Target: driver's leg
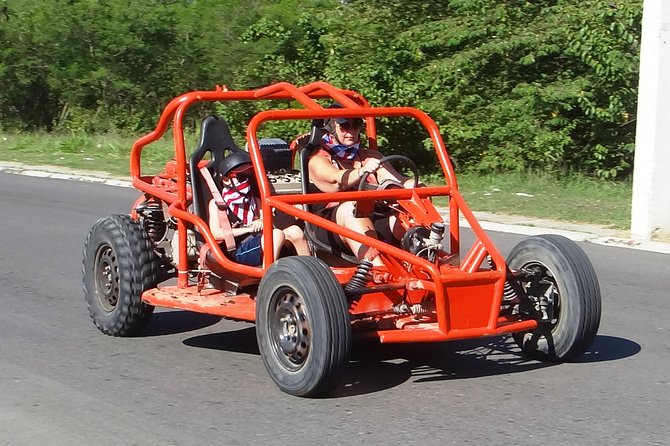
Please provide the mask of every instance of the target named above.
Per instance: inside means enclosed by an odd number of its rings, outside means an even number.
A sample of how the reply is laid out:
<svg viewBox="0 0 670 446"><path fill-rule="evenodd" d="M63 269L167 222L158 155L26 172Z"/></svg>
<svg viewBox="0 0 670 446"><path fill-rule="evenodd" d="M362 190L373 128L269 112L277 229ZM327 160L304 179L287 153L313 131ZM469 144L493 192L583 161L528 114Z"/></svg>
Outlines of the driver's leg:
<svg viewBox="0 0 670 446"><path fill-rule="evenodd" d="M377 233L372 221L368 218L356 218L354 215L354 202L343 202L337 208L335 215L335 221L340 225L370 237L377 238ZM354 240L342 237L342 240L346 243L357 258L366 260L366 256L370 250L370 247L364 245ZM384 266L378 254L374 258L370 259L374 266Z"/></svg>
<svg viewBox="0 0 670 446"><path fill-rule="evenodd" d="M378 234L378 238L391 244L397 244L403 237L406 231L402 224L396 215L390 215L392 216L374 220L373 224Z"/></svg>

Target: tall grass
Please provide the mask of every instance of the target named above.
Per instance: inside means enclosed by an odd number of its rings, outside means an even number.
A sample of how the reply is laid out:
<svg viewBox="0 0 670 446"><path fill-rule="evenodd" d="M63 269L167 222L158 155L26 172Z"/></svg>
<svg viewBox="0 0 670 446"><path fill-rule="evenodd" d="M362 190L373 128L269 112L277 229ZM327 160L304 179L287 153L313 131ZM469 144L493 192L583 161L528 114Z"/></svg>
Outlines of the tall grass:
<svg viewBox="0 0 670 446"><path fill-rule="evenodd" d="M465 173L458 177L460 189L465 199L474 210L519 215L565 221L583 222L603 225L618 229L630 228L632 188L631 182L615 182L594 179L577 174L569 174L560 178L542 173L478 175Z"/></svg>
<svg viewBox="0 0 670 446"><path fill-rule="evenodd" d="M85 134L63 135L44 133L1 133L0 138L0 161L8 161L34 165L50 165L71 168L75 170L103 171L114 175L125 176L129 174L130 151L134 142L140 135L132 137L113 133L90 135ZM167 136L151 145L146 147L142 154L142 168L150 174L159 172L165 162L174 156L174 151L171 136Z"/></svg>

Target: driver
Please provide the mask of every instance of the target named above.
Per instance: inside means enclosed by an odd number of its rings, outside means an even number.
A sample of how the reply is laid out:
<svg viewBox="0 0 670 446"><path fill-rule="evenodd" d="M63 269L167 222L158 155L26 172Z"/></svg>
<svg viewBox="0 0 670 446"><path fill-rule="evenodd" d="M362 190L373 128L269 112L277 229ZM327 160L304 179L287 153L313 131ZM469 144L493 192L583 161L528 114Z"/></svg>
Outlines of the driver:
<svg viewBox="0 0 670 446"><path fill-rule="evenodd" d="M412 187L413 179L404 177L387 163L380 164L380 159L384 156L378 151L363 147L361 143L361 131L363 127L363 118L335 118L324 121L326 131L323 136L321 149L315 152L310 159L308 166L310 179L321 192L335 192L355 189L365 175L369 173L367 179L368 183L377 184L388 179L396 180L405 187ZM401 239L405 231L395 215L374 220L367 217L359 218L355 216L355 202L351 202L319 204L314 206L313 212L338 224L365 235L391 242ZM315 236L321 241L346 252L351 251L357 258L369 260L377 267L383 264L376 251L356 241L332 233L322 228L315 228ZM328 108L342 108L340 104L334 103Z"/></svg>

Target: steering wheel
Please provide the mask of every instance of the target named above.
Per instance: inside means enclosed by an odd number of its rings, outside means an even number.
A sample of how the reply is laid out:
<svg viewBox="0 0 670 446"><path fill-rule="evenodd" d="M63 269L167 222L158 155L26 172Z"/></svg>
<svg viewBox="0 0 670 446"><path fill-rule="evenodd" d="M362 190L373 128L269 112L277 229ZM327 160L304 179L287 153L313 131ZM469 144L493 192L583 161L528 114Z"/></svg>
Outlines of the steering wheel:
<svg viewBox="0 0 670 446"><path fill-rule="evenodd" d="M375 208L370 216L373 218L381 218L388 217L397 211L391 206L396 202L393 200L381 200L375 204ZM399 160L403 161L409 165L414 177L414 188L418 187L419 183L419 175L418 170L414 162L410 159L402 155L389 155L380 159L380 166L387 161ZM373 189L376 190L399 189L404 189L403 184L396 180L392 179L385 179ZM372 172L365 172L361 177L357 190L361 191L372 186L366 181Z"/></svg>

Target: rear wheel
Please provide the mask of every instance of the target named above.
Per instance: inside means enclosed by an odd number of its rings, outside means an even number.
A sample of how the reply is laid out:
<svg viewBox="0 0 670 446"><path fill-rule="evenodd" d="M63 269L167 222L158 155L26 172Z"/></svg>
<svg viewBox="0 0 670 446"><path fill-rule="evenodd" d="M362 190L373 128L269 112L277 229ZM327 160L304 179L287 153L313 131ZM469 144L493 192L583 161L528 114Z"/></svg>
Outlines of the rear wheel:
<svg viewBox="0 0 670 446"><path fill-rule="evenodd" d="M144 327L153 313L154 307L146 304L141 300L142 292L157 285L160 263L153 250L153 244L142 226L127 215L115 215L98 220L90 231L85 244L83 264L83 276L85 296L89 313L96 327L105 334L116 336L128 336L136 334Z"/></svg>
<svg viewBox="0 0 670 446"><path fill-rule="evenodd" d="M256 308L257 338L262 359L266 368L272 379L282 391L293 395L309 397L325 394L336 386L349 359L351 344L351 329L347 302L342 287L326 264L317 258L305 256L295 256L277 260L267 271L259 286Z"/></svg>
<svg viewBox="0 0 670 446"><path fill-rule="evenodd" d="M538 329L529 332L517 333L512 336L525 354L534 358L549 361L558 362L570 360L582 354L596 336L601 316L601 296L597 277L594 268L583 250L570 240L564 237L555 235L542 235L529 238L519 243L511 252L508 258L508 264L511 269L524 272L524 277L520 284L528 298L525 302L526 310L537 313L539 324Z"/></svg>

